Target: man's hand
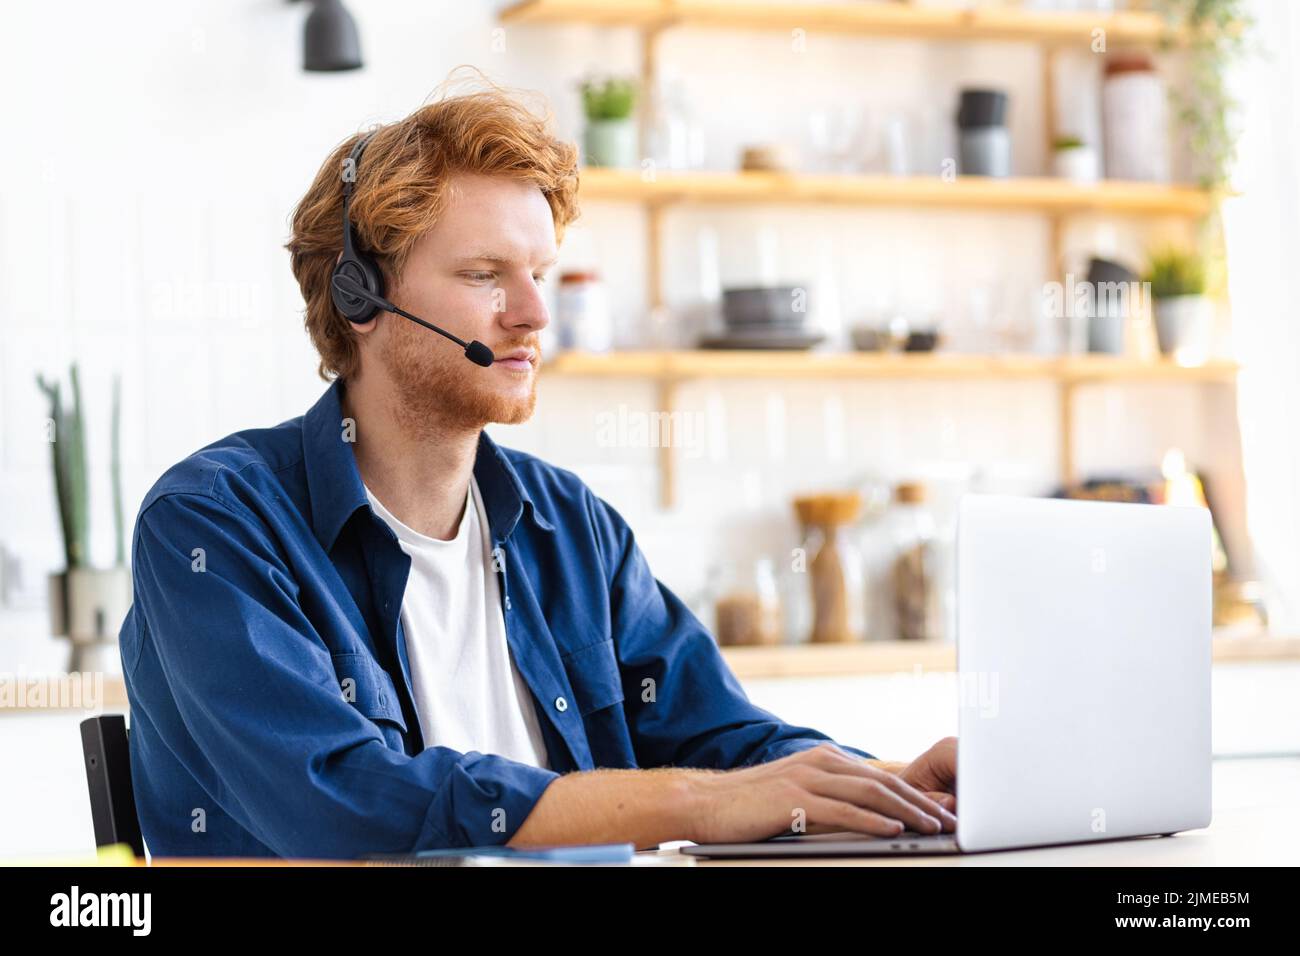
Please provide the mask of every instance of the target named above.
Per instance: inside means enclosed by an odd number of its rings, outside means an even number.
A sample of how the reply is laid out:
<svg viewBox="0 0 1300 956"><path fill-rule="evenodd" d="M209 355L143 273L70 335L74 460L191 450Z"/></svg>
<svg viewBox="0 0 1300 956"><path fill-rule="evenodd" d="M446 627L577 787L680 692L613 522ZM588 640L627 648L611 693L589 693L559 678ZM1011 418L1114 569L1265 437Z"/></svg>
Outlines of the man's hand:
<svg viewBox="0 0 1300 956"><path fill-rule="evenodd" d="M852 831L888 837L909 829L923 834L955 831L956 817L899 773L892 773L828 742L772 762L724 772L690 777L690 806L685 822L690 830L687 838L699 843L755 841L790 832Z"/></svg>
<svg viewBox="0 0 1300 956"><path fill-rule="evenodd" d="M956 812L956 779L957 737L945 737L898 773L901 778L931 799L941 804L950 811Z"/></svg>

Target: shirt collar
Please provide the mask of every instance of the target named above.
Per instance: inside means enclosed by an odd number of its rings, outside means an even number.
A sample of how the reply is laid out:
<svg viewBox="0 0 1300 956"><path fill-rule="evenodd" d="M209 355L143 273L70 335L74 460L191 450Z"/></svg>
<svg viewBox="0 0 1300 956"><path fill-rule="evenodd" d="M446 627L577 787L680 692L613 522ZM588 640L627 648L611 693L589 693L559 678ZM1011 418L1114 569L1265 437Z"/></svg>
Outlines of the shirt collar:
<svg viewBox="0 0 1300 956"><path fill-rule="evenodd" d="M311 515L315 536L327 553L331 550L343 527L359 507L370 507L350 443L357 432L355 423L344 423L341 407L344 382L337 378L305 415L303 421L304 464L311 502ZM479 435L474 471L495 542L508 538L526 507L535 526L546 531L555 531L554 525L542 514L502 449L483 430Z"/></svg>

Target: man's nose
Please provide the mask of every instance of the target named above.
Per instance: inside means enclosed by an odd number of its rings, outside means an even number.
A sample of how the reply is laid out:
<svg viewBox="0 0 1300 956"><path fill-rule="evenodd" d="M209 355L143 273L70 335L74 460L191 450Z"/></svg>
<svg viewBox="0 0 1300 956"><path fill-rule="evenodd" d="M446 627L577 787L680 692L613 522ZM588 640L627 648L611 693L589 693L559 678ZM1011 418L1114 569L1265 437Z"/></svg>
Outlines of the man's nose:
<svg viewBox="0 0 1300 956"><path fill-rule="evenodd" d="M533 279L529 278L514 288L507 289L503 310L503 322L513 328L525 328L538 332L549 324L549 313L541 290Z"/></svg>

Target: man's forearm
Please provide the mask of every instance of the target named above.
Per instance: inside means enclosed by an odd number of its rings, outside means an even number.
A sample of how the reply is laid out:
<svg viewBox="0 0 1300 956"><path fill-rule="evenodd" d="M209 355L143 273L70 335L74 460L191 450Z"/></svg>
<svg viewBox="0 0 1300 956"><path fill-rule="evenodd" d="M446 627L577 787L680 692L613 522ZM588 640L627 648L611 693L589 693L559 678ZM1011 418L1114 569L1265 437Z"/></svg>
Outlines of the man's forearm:
<svg viewBox="0 0 1300 956"><path fill-rule="evenodd" d="M637 849L651 848L665 842L694 839L700 814L708 812L702 779L725 771L690 768L654 768L650 769L615 769L575 772L564 775L550 783L508 845L516 847L600 843L634 843ZM907 767L908 763L872 759L863 761L885 771L897 774Z"/></svg>
<svg viewBox="0 0 1300 956"><path fill-rule="evenodd" d="M512 847L601 843L634 843L637 849L651 848L665 842L692 839L694 814L698 812L695 784L702 776L722 771L680 768L594 770L565 774L550 784L508 844Z"/></svg>

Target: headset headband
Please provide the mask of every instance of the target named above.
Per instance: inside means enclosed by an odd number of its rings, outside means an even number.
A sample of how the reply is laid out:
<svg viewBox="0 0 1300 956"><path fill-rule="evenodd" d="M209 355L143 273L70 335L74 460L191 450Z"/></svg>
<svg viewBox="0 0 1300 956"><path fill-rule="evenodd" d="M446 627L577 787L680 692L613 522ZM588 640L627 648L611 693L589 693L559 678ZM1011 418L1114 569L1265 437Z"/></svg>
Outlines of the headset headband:
<svg viewBox="0 0 1300 956"><path fill-rule="evenodd" d="M348 160L350 168L346 170L343 179L343 201L342 208L344 233L343 240L344 244L343 253L344 260L354 259L356 254L353 239L353 231L350 221L350 204L361 157L370 140L378 130L369 133L360 139L351 150Z"/></svg>

